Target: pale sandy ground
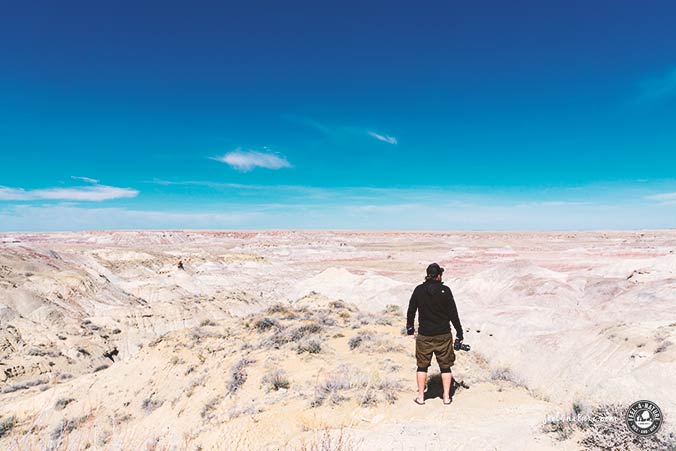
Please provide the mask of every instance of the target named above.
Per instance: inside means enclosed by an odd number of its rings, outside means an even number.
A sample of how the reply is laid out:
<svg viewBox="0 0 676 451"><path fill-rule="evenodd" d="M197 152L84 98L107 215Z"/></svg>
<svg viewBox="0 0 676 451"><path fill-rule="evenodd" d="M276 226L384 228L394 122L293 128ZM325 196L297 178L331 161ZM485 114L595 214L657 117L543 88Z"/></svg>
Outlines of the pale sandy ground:
<svg viewBox="0 0 676 451"><path fill-rule="evenodd" d="M565 450L602 449L583 441L591 432L573 428L564 440L541 429L547 415L568 415L575 404L585 412L605 404L627 406L640 398L657 402L666 417L659 438L664 449L676 410L676 231L522 233L170 232L0 233L0 449L311 449L341 434L348 443L323 449L406 450ZM414 404L414 340L401 334L409 295L432 260L446 267L445 280L454 292L471 352L458 352L454 375L471 386L457 391L452 406L443 406L439 398L429 399L424 407ZM265 377L282 368L289 387L271 391ZM654 443L640 442L615 445L617 449L661 449ZM244 358L249 359L235 378L233 368ZM351 350L349 342L362 336L362 344ZM297 351L318 345L317 353ZM260 326L263 319L271 320L271 328ZM624 431L621 420L614 429Z"/></svg>

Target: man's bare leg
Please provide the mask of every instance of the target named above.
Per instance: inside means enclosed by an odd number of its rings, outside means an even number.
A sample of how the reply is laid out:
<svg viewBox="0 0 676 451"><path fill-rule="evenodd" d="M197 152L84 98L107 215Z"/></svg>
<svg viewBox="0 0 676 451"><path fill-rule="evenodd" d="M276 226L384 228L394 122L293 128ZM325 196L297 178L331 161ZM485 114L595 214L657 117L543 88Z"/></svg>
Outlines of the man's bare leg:
<svg viewBox="0 0 676 451"><path fill-rule="evenodd" d="M418 392L418 396L417 398L420 403L424 402L424 394L425 386L427 378L427 372L417 371L416 374Z"/></svg>
<svg viewBox="0 0 676 451"><path fill-rule="evenodd" d="M441 373L442 384L443 388L443 402L448 403L450 399L450 390L452 379L452 373L448 372L443 372L445 373Z"/></svg>

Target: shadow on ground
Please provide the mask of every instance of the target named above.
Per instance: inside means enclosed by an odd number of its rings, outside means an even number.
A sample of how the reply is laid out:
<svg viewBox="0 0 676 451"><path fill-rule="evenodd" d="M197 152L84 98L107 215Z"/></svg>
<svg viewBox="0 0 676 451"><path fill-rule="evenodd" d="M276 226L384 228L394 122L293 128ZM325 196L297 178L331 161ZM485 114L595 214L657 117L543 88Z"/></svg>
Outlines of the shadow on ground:
<svg viewBox="0 0 676 451"><path fill-rule="evenodd" d="M443 388L440 373L436 373L428 377L427 382L427 389L424 398L425 400L430 399L436 398L443 399ZM451 398L457 393L463 389L467 389L470 387L461 380L459 381L453 376L452 383L450 393Z"/></svg>

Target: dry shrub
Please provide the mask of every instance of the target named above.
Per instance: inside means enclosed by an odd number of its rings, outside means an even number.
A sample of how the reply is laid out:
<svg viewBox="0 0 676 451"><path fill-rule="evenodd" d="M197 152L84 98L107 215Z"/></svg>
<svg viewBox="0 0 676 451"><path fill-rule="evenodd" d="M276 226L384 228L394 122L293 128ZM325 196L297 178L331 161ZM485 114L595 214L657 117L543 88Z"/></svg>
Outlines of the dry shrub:
<svg viewBox="0 0 676 451"><path fill-rule="evenodd" d="M365 373L355 368L346 365L342 365L332 371L329 375L316 385L314 398L311 402L311 407L318 407L326 403L340 404L354 397L361 406L373 406L385 401L389 403L396 401L403 388L401 381L397 379L382 379L377 375L370 377Z"/></svg>
<svg viewBox="0 0 676 451"><path fill-rule="evenodd" d="M311 322L300 326L294 329L290 333L290 341L298 341L303 338L310 335L318 334L322 331L322 327L319 323L315 322Z"/></svg>
<svg viewBox="0 0 676 451"><path fill-rule="evenodd" d="M392 342L389 338L378 335L371 331L367 330L351 338L348 342L350 349L354 350L358 348L362 351L369 352L387 353L392 352L398 352L403 350L403 347L399 344Z"/></svg>
<svg viewBox="0 0 676 451"><path fill-rule="evenodd" d="M403 314L402 313L401 307L395 304L387 304L383 312L384 314L388 314L397 315L399 316Z"/></svg>
<svg viewBox="0 0 676 451"><path fill-rule="evenodd" d="M267 391L277 391L280 389L288 389L290 386L290 382L286 373L283 369L279 368L273 371L266 373L262 379L261 384L265 386Z"/></svg>
<svg viewBox="0 0 676 451"><path fill-rule="evenodd" d="M150 413L160 407L164 402L164 401L156 399L153 399L152 395L147 398L143 400L141 406L143 410L147 413Z"/></svg>
<svg viewBox="0 0 676 451"><path fill-rule="evenodd" d="M54 405L55 410L61 410L65 409L66 406L72 402L76 401L75 400L74 398L61 398L56 401L55 406Z"/></svg>
<svg viewBox="0 0 676 451"><path fill-rule="evenodd" d="M262 318L254 323L254 327L258 332L266 331L272 328L280 329L280 324L276 319L272 318Z"/></svg>
<svg viewBox="0 0 676 451"><path fill-rule="evenodd" d="M11 385L3 388L1 393L11 393L20 390L22 390L41 385L47 384L48 380L45 378L38 378L36 379Z"/></svg>
<svg viewBox="0 0 676 451"><path fill-rule="evenodd" d="M0 438L10 433L16 424L17 422L16 416L12 415L10 416L4 417L0 419Z"/></svg>
<svg viewBox="0 0 676 451"><path fill-rule="evenodd" d="M327 428L320 432L317 430L312 438L302 440L299 446L294 450L301 451L355 451L359 449L353 438L342 427L338 431L331 433L333 432Z"/></svg>
<svg viewBox="0 0 676 451"><path fill-rule="evenodd" d="M319 354L322 350L322 346L320 341L316 339L307 339L302 341L298 343L297 352L300 354L306 352L310 354Z"/></svg>
<svg viewBox="0 0 676 451"><path fill-rule="evenodd" d="M254 362L253 360L246 358L240 360L231 368L230 373L230 380L227 385L227 390L229 394L233 394L246 382L247 378L247 374L245 368L249 365Z"/></svg>
<svg viewBox="0 0 676 451"><path fill-rule="evenodd" d="M279 313L281 314L288 313L289 310L287 306L281 303L276 303L269 307L267 310L268 313L273 314Z"/></svg>
<svg viewBox="0 0 676 451"><path fill-rule="evenodd" d="M635 435L627 426L625 422L625 416L627 407L614 404L608 404L586 409L576 402L571 412L566 416L548 420L542 427L543 432L556 434L558 440L565 440L569 438L577 431L581 432L583 436L578 443L582 446L581 451L661 451L676 449L676 434L661 432L648 438Z"/></svg>
<svg viewBox="0 0 676 451"><path fill-rule="evenodd" d="M221 396L216 396L206 403L203 407L201 411L201 416L204 420L208 421L214 417L212 412L216 409L217 405L221 402L222 398Z"/></svg>

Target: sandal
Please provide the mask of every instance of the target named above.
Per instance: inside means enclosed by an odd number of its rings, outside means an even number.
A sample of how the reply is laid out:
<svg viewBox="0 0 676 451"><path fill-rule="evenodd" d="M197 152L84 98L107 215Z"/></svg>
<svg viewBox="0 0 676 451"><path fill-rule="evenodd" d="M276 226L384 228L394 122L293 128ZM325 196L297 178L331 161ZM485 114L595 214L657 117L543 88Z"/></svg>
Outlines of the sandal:
<svg viewBox="0 0 676 451"><path fill-rule="evenodd" d="M452 398L450 398L449 397L448 402L445 400L443 400L443 404L446 405L450 405L452 402Z"/></svg>
<svg viewBox="0 0 676 451"><path fill-rule="evenodd" d="M418 397L417 396L414 400L415 403L421 405L425 405L424 399L423 398L423 402L420 402Z"/></svg>

